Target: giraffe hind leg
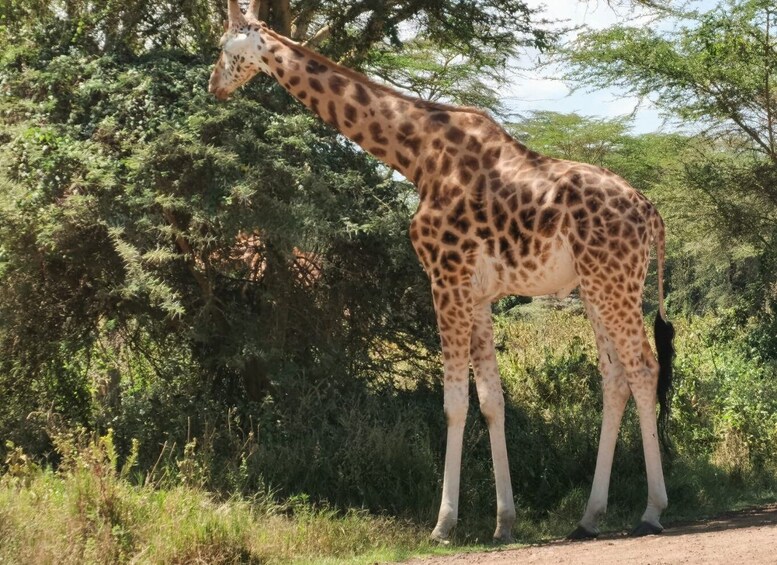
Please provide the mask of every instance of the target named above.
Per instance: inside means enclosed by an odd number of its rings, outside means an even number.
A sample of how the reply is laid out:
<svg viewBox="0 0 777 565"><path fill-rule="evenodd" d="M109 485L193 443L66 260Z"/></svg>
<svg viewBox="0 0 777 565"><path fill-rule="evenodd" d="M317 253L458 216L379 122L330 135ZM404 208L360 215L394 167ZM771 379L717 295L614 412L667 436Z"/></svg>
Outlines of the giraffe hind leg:
<svg viewBox="0 0 777 565"><path fill-rule="evenodd" d="M568 539L576 540L591 539L599 536L598 519L606 512L611 471L615 448L623 413L630 394L623 365L620 361L615 345L596 310L589 302L583 292L583 300L594 331L599 355L599 367L602 378L603 410L599 444L594 478L590 495L585 512L576 530L569 534Z"/></svg>
<svg viewBox="0 0 777 565"><path fill-rule="evenodd" d="M646 509L642 516L641 523L634 532L635 536L661 532L663 528L659 521L661 513L667 506L667 498L658 439L656 409L658 374L658 365L652 351L645 330L641 307L632 305L641 305L641 289L638 297L635 292L634 300L621 299L616 301L612 296L601 294L589 294L587 300L589 307L598 317L611 340L624 369L625 379L629 390L634 399L639 418L648 485L648 500Z"/></svg>

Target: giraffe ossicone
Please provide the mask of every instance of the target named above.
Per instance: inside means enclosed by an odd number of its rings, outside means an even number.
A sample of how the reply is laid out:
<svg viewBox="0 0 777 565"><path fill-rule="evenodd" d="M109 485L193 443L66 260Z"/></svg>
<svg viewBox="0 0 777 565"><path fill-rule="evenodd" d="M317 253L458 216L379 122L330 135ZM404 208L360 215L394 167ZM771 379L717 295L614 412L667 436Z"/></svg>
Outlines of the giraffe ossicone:
<svg viewBox="0 0 777 565"><path fill-rule="evenodd" d="M648 483L648 502L636 535L661 532L660 515L667 505L655 410L657 395L663 416L667 411L666 393L671 385L672 330L663 307L664 224L654 205L619 176L596 166L544 157L517 142L483 111L418 100L374 81L280 35L257 20L257 3L253 0L244 16L235 0L228 0L230 20L221 41L222 51L210 78L209 91L222 100L260 71L274 77L284 89L337 130L413 182L419 192L419 205L410 225L411 242L430 280L442 346L444 370L444 406L448 430L441 506L432 537L444 542L457 522L462 441L468 403L469 367L472 363L480 406L489 430L497 495L496 540L509 541L515 516L504 429L504 400L494 347L490 304L504 295L565 295L578 288L595 333L603 382L603 418L592 491L582 519L571 538L596 537L598 519L606 509L613 455L622 416L629 397L634 397L640 421ZM659 311L656 321L656 340L661 366L657 363L645 331L641 303L652 245L657 248Z"/></svg>

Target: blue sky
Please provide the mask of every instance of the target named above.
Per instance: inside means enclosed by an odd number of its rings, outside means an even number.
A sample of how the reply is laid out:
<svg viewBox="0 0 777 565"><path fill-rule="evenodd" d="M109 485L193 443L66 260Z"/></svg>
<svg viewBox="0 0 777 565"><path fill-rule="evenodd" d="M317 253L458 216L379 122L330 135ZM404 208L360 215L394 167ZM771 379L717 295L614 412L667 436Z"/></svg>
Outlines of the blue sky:
<svg viewBox="0 0 777 565"><path fill-rule="evenodd" d="M509 110L521 114L528 113L534 110L549 110L565 113L575 112L582 115L596 117L614 117L634 114L633 131L637 133L674 129L673 125L665 122L655 107L648 102L639 103L636 98L628 97L615 90L581 90L571 93L569 87L557 78L564 70L557 67L536 70L539 54L535 52L522 57L518 64L523 69L511 80L511 84L504 92L504 100ZM571 28L582 25L597 29L628 21L630 25L653 25L646 10L628 6L612 7L604 0L528 0L529 5L536 7L544 5L546 18L562 20ZM710 9L718 3L714 0L701 0L688 3L698 9Z"/></svg>

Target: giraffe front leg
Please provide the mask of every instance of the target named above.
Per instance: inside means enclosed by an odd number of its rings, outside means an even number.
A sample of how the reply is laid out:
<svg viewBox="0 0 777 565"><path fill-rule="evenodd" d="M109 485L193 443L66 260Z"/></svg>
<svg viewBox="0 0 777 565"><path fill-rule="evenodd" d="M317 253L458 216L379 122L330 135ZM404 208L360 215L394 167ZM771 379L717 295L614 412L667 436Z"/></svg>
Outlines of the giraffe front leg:
<svg viewBox="0 0 777 565"><path fill-rule="evenodd" d="M457 522L460 484L460 476L463 435L467 411L468 399L468 387L466 370L450 372L446 366L444 389L444 408L447 421L447 436L442 498L437 523L431 535L433 539L447 544L450 532Z"/></svg>
<svg viewBox="0 0 777 565"><path fill-rule="evenodd" d="M500 543L512 543L512 529L516 515L511 483L505 435L504 396L495 353L490 303L484 303L475 308L470 351L481 411L488 425L491 447L497 499L497 516L494 540Z"/></svg>
<svg viewBox="0 0 777 565"><path fill-rule="evenodd" d="M433 539L443 543L448 543L450 532L457 522L463 436L468 404L469 348L472 323L472 309L469 296L458 288L452 290L438 283L433 286L434 299L441 339L444 368L444 409L447 422L447 437L442 498L437 523L431 535Z"/></svg>

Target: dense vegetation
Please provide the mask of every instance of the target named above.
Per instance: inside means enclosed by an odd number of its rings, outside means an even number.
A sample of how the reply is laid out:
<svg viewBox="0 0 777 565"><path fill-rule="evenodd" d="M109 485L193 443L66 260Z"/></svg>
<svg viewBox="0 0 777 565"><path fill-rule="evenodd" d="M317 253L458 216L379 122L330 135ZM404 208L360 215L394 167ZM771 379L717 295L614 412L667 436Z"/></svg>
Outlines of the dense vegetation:
<svg viewBox="0 0 777 565"><path fill-rule="evenodd" d="M63 561L237 562L354 556L389 559L420 548L438 507L445 435L437 342L428 287L405 234L415 199L412 188L308 114L268 78L258 77L228 103L218 103L205 93L226 2L1 0L0 5L0 394L0 561ZM656 201L669 227L668 308L679 329L672 428L676 455L667 464L670 521L776 496L777 482L777 132L777 14L768 0L739 0L704 14L661 11L683 25L670 34L623 26L579 36L572 45L555 44L554 53L573 64L571 75L591 86L618 85L650 98L683 127L679 133L631 135L628 122L539 112L507 126L518 138L543 153L608 166ZM600 386L591 331L574 298L563 304L507 299L497 306L497 337L507 399L508 447L522 539L566 532L582 512L593 472L599 423ZM425 97L485 105L497 112L506 62L525 44L549 50L556 38L539 15L517 0L372 2L266 2L273 25L331 56ZM487 539L495 505L486 428L473 405L465 436L460 541ZM628 413L616 456L608 526L616 529L635 521L644 504L644 463L634 414ZM656 284L649 284L646 309L653 310Z"/></svg>

